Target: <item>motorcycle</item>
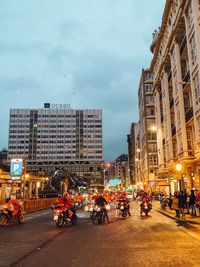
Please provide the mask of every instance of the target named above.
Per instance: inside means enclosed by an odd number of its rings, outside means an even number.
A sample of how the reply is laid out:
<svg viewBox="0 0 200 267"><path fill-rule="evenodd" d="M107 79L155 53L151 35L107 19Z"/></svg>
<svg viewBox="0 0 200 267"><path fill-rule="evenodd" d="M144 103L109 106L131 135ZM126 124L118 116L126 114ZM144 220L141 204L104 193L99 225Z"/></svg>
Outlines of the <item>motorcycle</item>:
<svg viewBox="0 0 200 267"><path fill-rule="evenodd" d="M66 210L64 209L64 205L56 203L53 203L55 204L51 207L54 209L54 219L56 222L57 229L58 228L60 228L65 224L71 223L73 225L77 224L77 221L76 208L73 208L72 211L68 209Z"/></svg>
<svg viewBox="0 0 200 267"><path fill-rule="evenodd" d="M84 209L86 212L90 212L90 219L93 220L94 210L94 204L87 204Z"/></svg>
<svg viewBox="0 0 200 267"><path fill-rule="evenodd" d="M146 216L148 216L148 214L152 208L152 206L150 202L148 200L144 199L143 200L141 204L141 211L145 213Z"/></svg>
<svg viewBox="0 0 200 267"><path fill-rule="evenodd" d="M83 205L82 201L75 201L75 205L76 209L82 209Z"/></svg>
<svg viewBox="0 0 200 267"><path fill-rule="evenodd" d="M18 212L17 214L13 216L11 211L8 209L6 204L0 207L0 225L3 226L7 225L8 223L17 221L19 224L23 224L24 222L24 215L22 211L22 209L18 208Z"/></svg>
<svg viewBox="0 0 200 267"><path fill-rule="evenodd" d="M119 201L118 206L119 212L119 216L120 214L123 218L127 217L128 213L128 207L126 203L124 202L126 201Z"/></svg>
<svg viewBox="0 0 200 267"><path fill-rule="evenodd" d="M106 218L105 210L104 208L99 206L95 206L93 216L93 222L94 224L97 219L98 224L101 224L105 222L105 216Z"/></svg>

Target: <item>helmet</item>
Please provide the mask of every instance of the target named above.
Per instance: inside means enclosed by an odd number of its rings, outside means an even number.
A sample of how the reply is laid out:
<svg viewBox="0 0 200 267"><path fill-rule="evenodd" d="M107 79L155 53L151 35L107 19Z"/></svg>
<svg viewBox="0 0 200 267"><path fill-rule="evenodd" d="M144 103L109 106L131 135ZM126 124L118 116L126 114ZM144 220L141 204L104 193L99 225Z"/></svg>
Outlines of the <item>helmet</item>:
<svg viewBox="0 0 200 267"><path fill-rule="evenodd" d="M15 200L16 199L16 195L17 194L13 193L11 195L11 200Z"/></svg>

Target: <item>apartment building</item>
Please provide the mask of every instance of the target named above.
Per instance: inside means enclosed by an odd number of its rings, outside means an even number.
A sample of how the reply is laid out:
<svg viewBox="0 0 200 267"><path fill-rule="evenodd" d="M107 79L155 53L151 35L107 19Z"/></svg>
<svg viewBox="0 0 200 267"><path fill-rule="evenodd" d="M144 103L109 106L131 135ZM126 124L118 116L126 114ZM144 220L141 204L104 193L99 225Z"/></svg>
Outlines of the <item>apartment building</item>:
<svg viewBox="0 0 200 267"><path fill-rule="evenodd" d="M157 149L156 123L155 120L155 107L153 94L152 90L153 82L153 78L151 73L149 69L143 69L142 72L139 87L138 93L139 107L139 132L137 137L138 141L136 151L137 156L136 158L137 172L140 178L143 182L148 182L150 187L154 187L157 177L158 162Z"/></svg>
<svg viewBox="0 0 200 267"><path fill-rule="evenodd" d="M121 185L124 187L126 187L130 185L130 172L128 160L128 155L126 154L121 154L115 161L116 177L116 178L120 180L121 180Z"/></svg>
<svg viewBox="0 0 200 267"><path fill-rule="evenodd" d="M58 169L62 169L70 173L75 173L88 179L92 185L97 186L103 185L103 171L104 165L103 161L102 140L102 110L76 110L68 108L50 108L48 104L46 109L11 109L10 112L9 137L8 160L12 158L25 158L27 171L32 172L44 171L49 174Z"/></svg>
<svg viewBox="0 0 200 267"><path fill-rule="evenodd" d="M161 27L153 35L153 42L151 46L153 57L150 68L154 78L153 83L153 92L155 97L156 115L157 139L158 148L159 176L164 179L170 184L171 191L183 189L189 189L193 188L200 189L199 179L200 175L200 0L167 0L165 6Z"/></svg>

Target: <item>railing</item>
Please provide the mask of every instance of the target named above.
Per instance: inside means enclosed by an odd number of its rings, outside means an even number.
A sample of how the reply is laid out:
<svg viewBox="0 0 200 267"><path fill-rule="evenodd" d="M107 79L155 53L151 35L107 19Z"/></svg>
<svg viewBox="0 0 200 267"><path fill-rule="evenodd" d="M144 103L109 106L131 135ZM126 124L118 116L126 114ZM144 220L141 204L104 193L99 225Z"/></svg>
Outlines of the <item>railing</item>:
<svg viewBox="0 0 200 267"><path fill-rule="evenodd" d="M193 107L192 107L186 112L185 116L186 124L193 116Z"/></svg>
<svg viewBox="0 0 200 267"><path fill-rule="evenodd" d="M55 198L48 198L50 199L45 199L29 200L24 200L24 208L25 212L31 212L44 209L49 208L50 208L52 204L56 202L57 199Z"/></svg>
<svg viewBox="0 0 200 267"><path fill-rule="evenodd" d="M160 93L160 101L162 98L162 93Z"/></svg>
<svg viewBox="0 0 200 267"><path fill-rule="evenodd" d="M174 105L174 100L173 97L170 101L170 110Z"/></svg>
<svg viewBox="0 0 200 267"><path fill-rule="evenodd" d="M169 83L172 77L172 73L170 72L168 76L168 83Z"/></svg>
<svg viewBox="0 0 200 267"><path fill-rule="evenodd" d="M176 133L176 128L175 125L172 129L172 138Z"/></svg>
<svg viewBox="0 0 200 267"><path fill-rule="evenodd" d="M163 115L161 115L161 123L162 123L164 119L163 120Z"/></svg>
<svg viewBox="0 0 200 267"><path fill-rule="evenodd" d="M185 48L187 43L187 39L186 36L185 36L180 46L180 54L181 56Z"/></svg>
<svg viewBox="0 0 200 267"><path fill-rule="evenodd" d="M185 88L185 87L189 81L190 79L190 71L188 71L183 80L183 88Z"/></svg>

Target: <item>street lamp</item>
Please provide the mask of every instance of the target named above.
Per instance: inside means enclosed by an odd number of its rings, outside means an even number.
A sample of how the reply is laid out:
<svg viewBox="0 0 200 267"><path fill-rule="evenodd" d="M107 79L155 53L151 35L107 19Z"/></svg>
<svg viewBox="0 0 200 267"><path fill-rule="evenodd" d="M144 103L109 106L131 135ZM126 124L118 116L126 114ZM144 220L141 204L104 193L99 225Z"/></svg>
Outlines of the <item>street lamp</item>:
<svg viewBox="0 0 200 267"><path fill-rule="evenodd" d="M180 173L182 169L182 164L178 163L177 165L176 163L176 167L177 171L181 174L180 175L182 174ZM180 183L181 179L180 179L178 184L179 186L178 190L182 189L181 186L181 181ZM182 178L182 177L181 176L181 178Z"/></svg>
<svg viewBox="0 0 200 267"><path fill-rule="evenodd" d="M153 131L156 131L157 130L155 125L151 127L152 132Z"/></svg>
<svg viewBox="0 0 200 267"><path fill-rule="evenodd" d="M179 173L182 169L182 164L178 163L177 165L176 163L176 168L178 172L179 170Z"/></svg>

